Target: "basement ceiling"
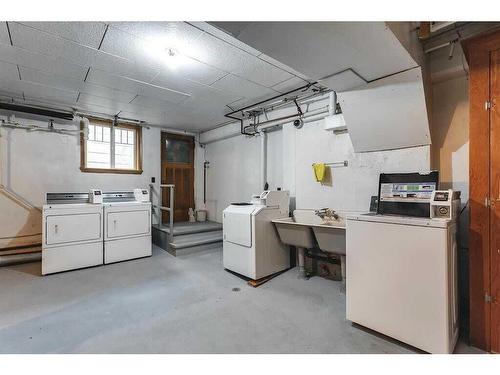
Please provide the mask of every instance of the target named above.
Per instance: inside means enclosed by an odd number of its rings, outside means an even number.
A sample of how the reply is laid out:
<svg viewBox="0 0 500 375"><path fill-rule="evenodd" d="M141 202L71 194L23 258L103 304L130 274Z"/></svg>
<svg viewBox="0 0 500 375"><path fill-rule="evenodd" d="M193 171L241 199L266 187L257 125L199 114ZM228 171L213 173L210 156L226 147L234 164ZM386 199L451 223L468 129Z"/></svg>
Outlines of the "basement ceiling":
<svg viewBox="0 0 500 375"><path fill-rule="evenodd" d="M335 91L342 91L354 88L383 77L416 67L417 63L397 38L385 22L213 22L214 25L223 29L242 42L251 46L299 71Z"/></svg>
<svg viewBox="0 0 500 375"><path fill-rule="evenodd" d="M209 129L227 121L223 114L245 103L256 101L305 85L309 81L307 77L205 22L0 22L0 100L28 104L78 110L142 120L154 125L197 131ZM170 49L175 56L168 56Z"/></svg>

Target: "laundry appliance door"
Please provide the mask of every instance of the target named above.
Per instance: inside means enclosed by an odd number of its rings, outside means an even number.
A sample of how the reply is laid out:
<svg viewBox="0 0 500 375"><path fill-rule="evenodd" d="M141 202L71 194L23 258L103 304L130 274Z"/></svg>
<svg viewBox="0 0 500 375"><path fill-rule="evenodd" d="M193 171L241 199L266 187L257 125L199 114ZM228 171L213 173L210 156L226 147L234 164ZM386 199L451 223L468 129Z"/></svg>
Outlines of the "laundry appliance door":
<svg viewBox="0 0 500 375"><path fill-rule="evenodd" d="M246 247L252 247L252 214L255 210L255 206L251 205L246 206L230 206L223 211L223 240Z"/></svg>

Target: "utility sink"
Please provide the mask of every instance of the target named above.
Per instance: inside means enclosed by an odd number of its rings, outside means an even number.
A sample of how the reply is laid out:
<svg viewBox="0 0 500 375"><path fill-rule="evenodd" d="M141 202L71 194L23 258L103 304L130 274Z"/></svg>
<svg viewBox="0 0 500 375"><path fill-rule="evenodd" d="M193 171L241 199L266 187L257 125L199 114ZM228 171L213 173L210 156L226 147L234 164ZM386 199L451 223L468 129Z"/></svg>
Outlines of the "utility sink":
<svg viewBox="0 0 500 375"><path fill-rule="evenodd" d="M316 247L315 239L319 248L323 251L340 255L345 255L345 214L338 214L338 219L325 223L325 221L315 214L315 210L306 210L294 210L292 218L277 219L273 220L281 240L285 244L292 246L309 249Z"/></svg>
<svg viewBox="0 0 500 375"><path fill-rule="evenodd" d="M340 256L341 260L341 268L343 283L345 286L345 261L346 247L345 224L345 218L348 213L337 213L337 218L331 218L323 219L316 214L316 210L306 210L302 209L293 211L293 217L272 220L283 243L297 248L298 252L299 272L299 277L305 278L304 261L304 249L309 249L318 248L322 251Z"/></svg>

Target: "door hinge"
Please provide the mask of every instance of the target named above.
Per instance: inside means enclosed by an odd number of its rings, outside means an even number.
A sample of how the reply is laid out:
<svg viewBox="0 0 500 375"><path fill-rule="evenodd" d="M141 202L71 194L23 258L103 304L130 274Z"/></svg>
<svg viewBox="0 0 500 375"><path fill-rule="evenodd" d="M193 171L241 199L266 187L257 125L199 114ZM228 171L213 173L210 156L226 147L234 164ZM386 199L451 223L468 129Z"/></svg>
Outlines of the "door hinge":
<svg viewBox="0 0 500 375"><path fill-rule="evenodd" d="M487 110L491 109L491 101L486 101L485 104L485 109L487 112Z"/></svg>
<svg viewBox="0 0 500 375"><path fill-rule="evenodd" d="M494 296L492 296L487 293L485 293L485 302L488 303L496 303L496 297Z"/></svg>
<svg viewBox="0 0 500 375"><path fill-rule="evenodd" d="M485 199L484 203L485 207L491 207L491 199L489 197L485 197Z"/></svg>

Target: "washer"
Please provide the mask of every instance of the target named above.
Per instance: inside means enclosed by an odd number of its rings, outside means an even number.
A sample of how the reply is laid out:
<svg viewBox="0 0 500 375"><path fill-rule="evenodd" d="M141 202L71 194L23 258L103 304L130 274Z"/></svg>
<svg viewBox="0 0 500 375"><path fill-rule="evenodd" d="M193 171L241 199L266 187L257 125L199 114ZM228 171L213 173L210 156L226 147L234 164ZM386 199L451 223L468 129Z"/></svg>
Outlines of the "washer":
<svg viewBox="0 0 500 375"><path fill-rule="evenodd" d="M143 257L152 256L151 219L151 204L149 201L149 191L140 189L145 193L137 194L137 191L125 192L109 192L104 193L104 263L106 264Z"/></svg>
<svg viewBox="0 0 500 375"><path fill-rule="evenodd" d="M346 227L346 268L347 272L346 295L346 316L349 320L431 353L452 353L458 337L459 328L458 319L456 222L450 220L370 214L347 216Z"/></svg>
<svg viewBox="0 0 500 375"><path fill-rule="evenodd" d="M48 193L46 203L43 207L42 216L42 274L45 275L58 272L99 265L103 265L103 208L101 204L94 204L88 203L88 193Z"/></svg>

